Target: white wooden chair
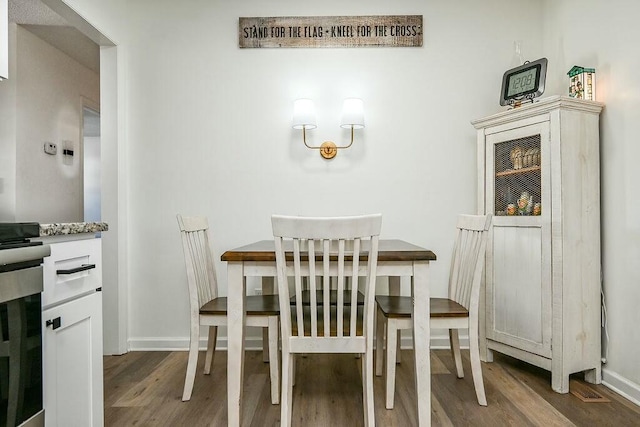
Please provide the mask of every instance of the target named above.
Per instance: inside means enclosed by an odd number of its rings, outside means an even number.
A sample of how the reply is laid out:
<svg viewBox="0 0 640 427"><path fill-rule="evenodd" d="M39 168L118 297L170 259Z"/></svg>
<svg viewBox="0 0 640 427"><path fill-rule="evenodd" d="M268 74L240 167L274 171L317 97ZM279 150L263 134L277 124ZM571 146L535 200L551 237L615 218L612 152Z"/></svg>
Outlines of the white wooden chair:
<svg viewBox="0 0 640 427"><path fill-rule="evenodd" d="M274 215L272 219L273 232L275 240L278 286L281 307L291 304L291 316L281 315L282 367L281 426L291 426L294 355L308 353L346 353L361 354L365 426L374 426L373 370L374 297L378 250L378 240L382 218L380 214L362 216L327 218L305 218ZM353 286L345 299L345 280L351 277L351 283L358 284L358 274L366 276L363 305L358 305L358 286ZM290 299L289 276L293 276L295 298ZM303 297L303 278L308 280L308 299ZM337 282L337 290L331 291L330 283L332 276Z"/></svg>
<svg viewBox="0 0 640 427"><path fill-rule="evenodd" d="M479 353L478 330L478 314L480 287L485 258L487 239L487 233L491 223L491 215L459 215L457 225L457 234L452 258L449 281L449 298L430 298L430 326L434 328L449 329L451 348L455 362L458 379L464 376L461 358L458 329L468 329L471 367L478 403L483 406L487 405L483 382ZM396 344L399 330L412 328L411 315L412 298L405 296L377 296L377 328L376 375L382 376L382 348L384 330L386 324L386 409L393 409L394 403Z"/></svg>
<svg viewBox="0 0 640 427"><path fill-rule="evenodd" d="M190 400L194 383L199 350L200 326L205 326L209 328L204 370L204 374L210 374L217 337L217 326L227 326L227 298L218 296L216 273L208 237L208 220L202 216L186 217L176 215L181 233L188 281L190 308L190 341L188 362L182 401ZM279 316L278 295L246 296L246 326L268 328L268 339L272 404L279 404L278 324Z"/></svg>

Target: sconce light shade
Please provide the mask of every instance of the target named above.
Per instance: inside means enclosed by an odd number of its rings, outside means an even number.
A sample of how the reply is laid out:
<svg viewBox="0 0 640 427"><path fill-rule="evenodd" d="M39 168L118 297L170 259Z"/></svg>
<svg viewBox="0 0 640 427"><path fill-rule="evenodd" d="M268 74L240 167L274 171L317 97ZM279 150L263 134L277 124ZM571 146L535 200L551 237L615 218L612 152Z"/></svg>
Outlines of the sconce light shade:
<svg viewBox="0 0 640 427"><path fill-rule="evenodd" d="M316 122L315 108L312 100L308 99L299 99L294 102L294 109L292 125L293 129L313 129L317 127Z"/></svg>
<svg viewBox="0 0 640 427"><path fill-rule="evenodd" d="M364 122L364 112L363 103L362 99L356 98L348 98L344 100L342 114L341 122L340 126L344 128L361 129L365 127Z"/></svg>
<svg viewBox="0 0 640 427"><path fill-rule="evenodd" d="M333 141L325 141L319 146L309 145L306 140L306 130L317 128L316 123L315 108L312 100L308 99L299 99L294 102L294 110L292 124L292 128L302 130L302 137L304 145L308 148L313 149L318 149L321 155L325 159L331 159L335 157L339 149L345 149L352 146L354 139L354 129L360 129L364 128L364 123L363 100L354 98L349 98L344 100L341 122L340 126L344 128L350 128L351 132L351 139L348 145L338 146Z"/></svg>

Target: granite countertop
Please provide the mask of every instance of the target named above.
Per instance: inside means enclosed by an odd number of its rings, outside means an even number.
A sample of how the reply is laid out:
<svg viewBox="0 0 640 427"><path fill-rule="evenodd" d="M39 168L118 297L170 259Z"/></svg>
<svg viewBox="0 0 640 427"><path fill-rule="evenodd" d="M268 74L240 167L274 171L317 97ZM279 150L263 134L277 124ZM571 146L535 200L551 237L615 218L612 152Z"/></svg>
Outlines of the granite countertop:
<svg viewBox="0 0 640 427"><path fill-rule="evenodd" d="M55 236L86 233L96 233L108 230L108 224L103 222L77 222L73 223L62 223L40 224L40 237Z"/></svg>

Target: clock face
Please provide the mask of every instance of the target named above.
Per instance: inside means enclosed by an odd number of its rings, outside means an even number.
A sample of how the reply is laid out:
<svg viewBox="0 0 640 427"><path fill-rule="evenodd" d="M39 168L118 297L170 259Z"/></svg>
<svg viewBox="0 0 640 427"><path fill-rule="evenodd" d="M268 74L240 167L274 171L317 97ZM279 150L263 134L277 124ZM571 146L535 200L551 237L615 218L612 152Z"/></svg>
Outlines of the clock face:
<svg viewBox="0 0 640 427"><path fill-rule="evenodd" d="M547 63L546 57L533 62L527 62L523 65L512 69L505 72L503 76L500 105L510 105L522 100L532 99L541 95L544 91Z"/></svg>
<svg viewBox="0 0 640 427"><path fill-rule="evenodd" d="M530 91L536 87L536 82L538 74L538 67L534 67L529 69L510 76L509 81L507 92L508 97L516 96L524 93Z"/></svg>

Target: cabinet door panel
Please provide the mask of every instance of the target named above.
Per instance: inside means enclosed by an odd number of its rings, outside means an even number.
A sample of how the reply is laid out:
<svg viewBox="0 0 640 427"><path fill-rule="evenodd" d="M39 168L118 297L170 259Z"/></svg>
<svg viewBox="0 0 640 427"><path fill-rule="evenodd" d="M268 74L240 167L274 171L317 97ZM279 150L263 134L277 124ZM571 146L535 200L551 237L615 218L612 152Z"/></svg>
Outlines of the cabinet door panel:
<svg viewBox="0 0 640 427"><path fill-rule="evenodd" d="M490 303L493 308L489 321L488 338L510 345L519 347L540 355L550 357L550 348L548 341L549 320L543 316L550 302L547 289L551 285L542 281L543 264L542 231L541 226L506 226L494 225L492 242L493 254L491 267L493 288Z"/></svg>
<svg viewBox="0 0 640 427"><path fill-rule="evenodd" d="M495 214L493 230L489 237L489 254L487 258L486 272L487 338L545 357L551 357L551 337L552 329L551 306L551 267L550 174L549 125L547 121L488 135L486 142L486 208ZM541 212L531 208L519 209L519 202L524 193L541 208Z"/></svg>
<svg viewBox="0 0 640 427"><path fill-rule="evenodd" d="M102 300L100 291L95 293L47 310L43 311L43 327L44 361L43 359L45 416L46 425L51 427L60 426L103 426L102 333ZM59 327L53 330L53 325L45 325L48 320L52 321L59 318Z"/></svg>

